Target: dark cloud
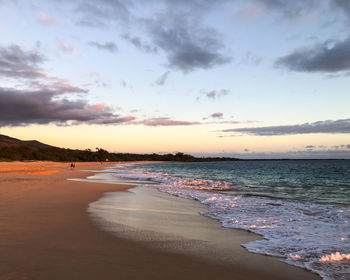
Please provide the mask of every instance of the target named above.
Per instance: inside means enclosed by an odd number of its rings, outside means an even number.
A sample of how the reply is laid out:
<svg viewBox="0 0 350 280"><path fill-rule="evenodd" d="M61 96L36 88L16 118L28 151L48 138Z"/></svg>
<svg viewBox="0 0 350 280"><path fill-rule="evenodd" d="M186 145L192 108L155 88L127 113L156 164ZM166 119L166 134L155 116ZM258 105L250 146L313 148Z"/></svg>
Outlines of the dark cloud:
<svg viewBox="0 0 350 280"><path fill-rule="evenodd" d="M163 86L168 78L170 73L172 72L168 71L164 73L156 80L155 84L161 86Z"/></svg>
<svg viewBox="0 0 350 280"><path fill-rule="evenodd" d="M0 77L6 77L16 79L17 82L24 81L26 86L30 86L32 90L45 90L50 89L56 91L60 91L68 93L87 93L87 90L71 85L69 81L64 79L48 76L40 66L45 61L44 57L40 53L38 49L27 51L16 45L12 45L7 47L0 47Z"/></svg>
<svg viewBox="0 0 350 280"><path fill-rule="evenodd" d="M184 72L189 72L198 69L207 69L230 62L231 58L222 52L224 48L221 38L214 29L207 28L203 27L202 14L209 12L212 8L221 3L228 2L223 0L217 1L200 0L188 1L180 0L176 1L162 0L152 0L149 4L156 4L157 10L146 18L142 18L137 12L139 6L145 3L141 1L103 0L99 1L89 0L76 0L78 4L76 4L77 14L80 17L77 23L92 27L111 27L116 24L125 30L130 30L130 26L141 26L151 38L153 44L144 43L139 36L130 35L128 31L120 37L144 52L155 53L159 50L163 51L167 58L167 66L171 68L178 69Z"/></svg>
<svg viewBox="0 0 350 280"><path fill-rule="evenodd" d="M230 132L247 134L251 135L266 136L292 135L295 134L304 134L323 133L334 134L338 133L343 134L350 134L350 119L342 119L333 121L332 120L313 122L315 123L308 123L297 125L274 126L262 127L252 127L244 128L230 129L222 130L222 132Z"/></svg>
<svg viewBox="0 0 350 280"><path fill-rule="evenodd" d="M263 5L266 9L270 10L274 10L283 13L283 15L289 18L296 18L304 15L309 13L313 11L320 6L320 1L318 0L255 0L256 3Z"/></svg>
<svg viewBox="0 0 350 280"><path fill-rule="evenodd" d="M39 65L45 60L38 50L30 51L26 51L16 45L12 45L8 47L0 47L0 77L7 77L16 79L16 81L23 81L27 89L16 89L0 87L0 127L7 126L22 126L32 124L43 124L54 123L63 125L84 123L91 124L112 124L125 123L135 119L133 116L121 116L114 114L113 110L104 104L89 105L86 100L79 100L73 101L64 97L73 94L86 94L88 90L75 86L71 85L69 81L55 77L49 77Z"/></svg>
<svg viewBox="0 0 350 280"><path fill-rule="evenodd" d="M181 121L177 120L173 120L169 118L165 117L160 117L162 118L153 118L144 120L141 122L143 125L150 126L183 126L194 125L198 125L201 123L197 122Z"/></svg>
<svg viewBox="0 0 350 280"><path fill-rule="evenodd" d="M116 52L117 50L117 45L113 42L109 42L101 43L94 41L90 41L89 44L89 46L94 47L98 49L107 51L112 52Z"/></svg>
<svg viewBox="0 0 350 280"><path fill-rule="evenodd" d="M167 66L171 68L178 69L184 72L189 72L198 69L207 69L230 62L231 58L222 53L223 45L220 37L215 30L208 28L204 28L198 25L196 21L184 15L174 14L169 14L167 15L160 15L155 19L149 20L145 20L154 43L167 55L168 62Z"/></svg>
<svg viewBox="0 0 350 280"><path fill-rule="evenodd" d="M279 58L274 65L287 68L294 71L315 72L335 72L347 70L350 70L350 37L342 41L330 42L325 42L322 44L318 44L308 48L297 50L290 54L286 56Z"/></svg>
<svg viewBox="0 0 350 280"><path fill-rule="evenodd" d="M332 2L337 8L341 8L340 9L346 16L350 18L350 1L348 0L332 0Z"/></svg>
<svg viewBox="0 0 350 280"><path fill-rule="evenodd" d="M38 65L44 61L44 57L40 54L38 50L25 51L17 45L14 44L7 47L0 47L0 76L8 77L13 78L27 78L31 79L36 78L41 78L45 76L42 71L38 66Z"/></svg>
<svg viewBox="0 0 350 280"><path fill-rule="evenodd" d="M132 45L138 49L147 53L157 53L157 48L148 44L143 42L141 38L134 36L130 36L132 35L126 33L121 35L121 38L132 44Z"/></svg>
<svg viewBox="0 0 350 280"><path fill-rule="evenodd" d="M51 123L62 124L79 124L83 123L90 124L118 124L128 122L135 119L135 117L129 116L122 117L114 114L110 108L102 104L89 105L86 101L82 100L74 101L59 97L66 93L65 88L50 89L46 89L34 91L27 91L3 88L0 88L0 126L22 126L32 124L47 124Z"/></svg>

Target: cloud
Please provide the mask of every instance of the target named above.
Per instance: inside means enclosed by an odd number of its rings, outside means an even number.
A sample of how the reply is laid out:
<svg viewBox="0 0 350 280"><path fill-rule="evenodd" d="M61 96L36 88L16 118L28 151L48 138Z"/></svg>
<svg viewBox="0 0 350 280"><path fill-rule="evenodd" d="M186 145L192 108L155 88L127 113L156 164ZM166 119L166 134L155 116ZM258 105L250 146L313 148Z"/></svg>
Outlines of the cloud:
<svg viewBox="0 0 350 280"><path fill-rule="evenodd" d="M7 47L0 47L0 76L8 77L13 78L29 78L31 79L44 77L45 75L42 70L37 66L44 61L44 57L40 54L38 50L26 51L17 45L13 44Z"/></svg>
<svg viewBox="0 0 350 280"><path fill-rule="evenodd" d="M341 71L350 70L350 37L349 37L342 41L330 42L326 42L309 47L297 50L290 54L286 56L280 58L276 61L275 65L279 67L284 67L290 70L296 71L313 72L336 72Z"/></svg>
<svg viewBox="0 0 350 280"><path fill-rule="evenodd" d="M64 97L73 94L86 94L88 90L72 85L68 80L55 77L49 77L39 65L44 62L44 57L40 54L38 49L30 51L26 51L16 45L12 45L7 47L0 47L0 78L3 77L16 79L16 83L24 81L24 85L28 89L17 89L0 87L0 127L7 126L22 126L32 124L45 124L52 123L64 125L85 123L88 124L116 124L130 122L136 118L132 116L121 116L114 114L111 108L101 104L91 105L85 100L79 100L73 101Z"/></svg>
<svg viewBox="0 0 350 280"><path fill-rule="evenodd" d="M148 126L183 126L194 125L198 125L201 123L199 122L193 122L185 121L173 120L169 118L165 117L161 117L159 118L155 118L147 119L142 121L142 124Z"/></svg>
<svg viewBox="0 0 350 280"><path fill-rule="evenodd" d="M334 0L332 1L333 5L334 5L342 11L346 16L350 18L350 2L347 0Z"/></svg>
<svg viewBox="0 0 350 280"><path fill-rule="evenodd" d="M192 19L183 15L175 14L169 14L165 15L159 15L154 19L145 21L154 43L166 54L168 62L167 67L180 70L184 72L190 72L199 69L208 69L213 67L231 62L231 58L222 53L223 46L221 37L218 34L214 29L204 28L198 25L195 20Z"/></svg>
<svg viewBox="0 0 350 280"><path fill-rule="evenodd" d="M120 36L127 41L140 50L149 53L157 53L160 49L165 53L168 67L186 72L190 72L199 69L208 69L220 65L228 63L232 60L229 56L223 53L224 46L222 40L217 31L211 28L205 28L203 25L202 15L211 11L218 3L218 1L196 0L187 1L181 0L177 1L161 0L150 0L150 5L154 4L154 9L140 15L138 11L144 9L142 1L103 0L97 2L92 0L81 1L77 1L76 9L78 18L78 24L90 27L98 27L103 28L116 26L125 30L132 30L129 26L136 26L142 28L150 38L152 40L152 44L145 43L140 37L127 33Z"/></svg>
<svg viewBox="0 0 350 280"><path fill-rule="evenodd" d="M222 132L230 132L261 136L277 136L282 135L305 134L323 133L334 134L350 134L350 119L341 119L339 120L334 120L320 121L312 123L306 123L298 125L273 126L263 127L256 127L242 128L230 129L222 130Z"/></svg>
<svg viewBox="0 0 350 280"><path fill-rule="evenodd" d="M67 80L56 77L48 76L40 66L45 60L45 59L40 53L38 49L27 51L16 45L11 45L7 47L0 47L0 78L3 77L15 79L18 87L21 81L25 86L29 86L32 90L46 90L50 89L56 91L63 91L67 93L87 93L87 90L73 85Z"/></svg>
<svg viewBox="0 0 350 280"><path fill-rule="evenodd" d="M95 0L77 0L78 4L76 8L77 11L80 15L80 19L78 20L78 24L85 25L91 27L104 27L109 26L113 23L117 23L127 25L131 22L134 23L140 18L133 14L133 10L139 9L144 2L139 0L134 1L112 0L100 0L97 5ZM190 15L191 14L197 17L199 13L202 13L211 9L220 2L230 2L227 0L214 1L202 0L190 0L192 1L184 0L150 0L146 3L151 6L153 4L159 8L163 9L164 15L174 11L179 12L186 12ZM140 8L144 10L144 7ZM159 13L160 11L155 12Z"/></svg>
<svg viewBox="0 0 350 280"><path fill-rule="evenodd" d="M88 90L75 86L74 86L67 80L56 78L52 77L54 78L48 78L50 82L49 84L36 81L32 81L30 84L32 90L49 90L57 92L72 93L86 93L89 91Z"/></svg>
<svg viewBox="0 0 350 280"><path fill-rule="evenodd" d="M117 45L113 42L107 42L103 44L95 41L90 41L89 44L89 46L94 47L98 49L107 51L112 52L116 52L117 50Z"/></svg>
<svg viewBox="0 0 350 280"><path fill-rule="evenodd" d="M250 51L247 51L243 57L240 60L238 64L241 65L241 64L246 65L258 66L261 63L262 59L263 58L255 54Z"/></svg>
<svg viewBox="0 0 350 280"><path fill-rule="evenodd" d="M87 90L71 85L69 81L64 79L48 76L40 66L45 61L44 57L40 54L38 49L26 51L17 45L13 45L6 47L0 47L0 78L3 77L11 78L15 79L17 83L24 81L24 85L29 86L34 90L38 90L49 89L65 91L65 92L86 93Z"/></svg>
<svg viewBox="0 0 350 280"><path fill-rule="evenodd" d="M339 145L336 145L331 148L335 148L336 150L343 149L350 149L350 144L343 144Z"/></svg>
<svg viewBox="0 0 350 280"><path fill-rule="evenodd" d="M47 14L43 12L41 12L40 15L39 21L38 19L39 24L46 26L50 26L55 25L57 24L57 20L54 17Z"/></svg>
<svg viewBox="0 0 350 280"><path fill-rule="evenodd" d="M136 118L132 116L126 116L122 117L113 113L110 107L100 104L90 105L84 100L73 101L59 97L66 93L65 88L49 89L45 89L34 91L28 91L4 88L0 88L0 127L9 126L22 126L32 124L47 124L52 123L64 125L73 124L119 124L129 122Z"/></svg>
<svg viewBox="0 0 350 280"><path fill-rule="evenodd" d="M135 47L140 50L147 53L156 53L158 52L157 48L148 44L143 42L141 38L135 36L131 36L131 35L126 33L121 35L121 38L130 43Z"/></svg>
<svg viewBox="0 0 350 280"><path fill-rule="evenodd" d="M168 78L170 73L172 72L169 71L167 71L161 75L156 81L155 84L161 86L163 86Z"/></svg>
<svg viewBox="0 0 350 280"><path fill-rule="evenodd" d="M57 42L59 49L63 52L67 54L71 54L75 55L77 53L74 47L69 44L62 41L63 40L58 40Z"/></svg>
<svg viewBox="0 0 350 280"><path fill-rule="evenodd" d="M230 92L230 91L226 89L223 89L219 90L213 90L209 91L201 90L201 95L213 100L219 99L224 96L228 95ZM198 97L197 99L199 99Z"/></svg>
<svg viewBox="0 0 350 280"><path fill-rule="evenodd" d="M312 150L316 147L312 145L308 145L304 147L308 150Z"/></svg>
<svg viewBox="0 0 350 280"><path fill-rule="evenodd" d="M202 123L203 124L210 124L208 125L217 124L221 125L224 124L240 124L245 123L247 122L238 121L222 120L220 121L213 121ZM224 138L224 136L220 135L222 136L217 136L220 138ZM226 135L225 137L227 137Z"/></svg>
<svg viewBox="0 0 350 280"><path fill-rule="evenodd" d="M284 17L291 18L295 18L302 17L309 13L311 11L313 11L317 9L320 5L320 1L318 0L262 0L255 0L255 3L263 5L267 10L274 10L282 13Z"/></svg>
<svg viewBox="0 0 350 280"><path fill-rule="evenodd" d="M114 22L125 23L129 21L130 14L129 7L132 1L114 0L102 0L97 3L95 0L80 0L82 1L77 1L78 3L76 7L76 10L80 17L77 22L80 25L84 25L90 27L105 27L109 25Z"/></svg>
<svg viewBox="0 0 350 280"><path fill-rule="evenodd" d="M217 112L212 114L209 116L212 118L223 118L223 113L219 112Z"/></svg>

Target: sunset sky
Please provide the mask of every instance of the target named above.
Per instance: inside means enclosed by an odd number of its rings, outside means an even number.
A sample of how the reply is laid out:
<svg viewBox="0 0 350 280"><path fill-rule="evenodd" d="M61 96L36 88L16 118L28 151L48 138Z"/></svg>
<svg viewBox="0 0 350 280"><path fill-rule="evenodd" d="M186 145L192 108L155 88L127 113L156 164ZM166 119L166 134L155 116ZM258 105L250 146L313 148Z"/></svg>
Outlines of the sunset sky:
<svg viewBox="0 0 350 280"><path fill-rule="evenodd" d="M112 152L162 153L180 151L196 155L235 156L246 158L331 158L350 158L350 0L105 0L0 0L0 133L25 140L37 140L55 146L82 149L100 147Z"/></svg>

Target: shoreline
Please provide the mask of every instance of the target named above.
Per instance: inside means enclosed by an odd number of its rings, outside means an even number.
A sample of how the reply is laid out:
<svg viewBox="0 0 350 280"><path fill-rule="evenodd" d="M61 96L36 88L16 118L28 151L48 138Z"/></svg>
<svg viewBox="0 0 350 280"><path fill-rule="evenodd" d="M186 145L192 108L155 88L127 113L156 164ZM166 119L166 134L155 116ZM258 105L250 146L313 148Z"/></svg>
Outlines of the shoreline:
<svg viewBox="0 0 350 280"><path fill-rule="evenodd" d="M271 277L283 277L283 279L321 279L318 275L308 270L288 264L273 256L249 252L242 244L265 238L261 235L241 229L224 228L219 221L199 214L208 210L208 205L202 204L197 200L175 196L140 184L123 193L116 192L106 193L97 201L89 204L88 211L99 227L115 236L140 243L149 248L193 257L208 262L228 266L243 267L259 274L264 273L269 273ZM113 181L108 174L101 173L88 179L95 183L95 178L107 182L109 178Z"/></svg>
<svg viewBox="0 0 350 280"><path fill-rule="evenodd" d="M67 180L69 178L84 178L92 173L83 171L87 169L103 169L116 163L101 164L87 163L78 163L76 170L69 170L69 163L37 162L14 162L12 163L0 163L0 208L1 212L0 227L0 244L1 248L0 259L0 279L138 279L142 278L151 279L205 279L234 277L238 279L294 279L283 275L283 264L281 273L258 273L250 269L255 266L254 262L248 263L246 267L221 265L178 253L171 253L148 248L140 243L116 237L108 232L100 230L90 218L86 211L88 204L101 198L105 192L127 191L134 186L125 185L90 183ZM316 275L305 271L309 279L319 279ZM280 267L278 263L276 270Z"/></svg>

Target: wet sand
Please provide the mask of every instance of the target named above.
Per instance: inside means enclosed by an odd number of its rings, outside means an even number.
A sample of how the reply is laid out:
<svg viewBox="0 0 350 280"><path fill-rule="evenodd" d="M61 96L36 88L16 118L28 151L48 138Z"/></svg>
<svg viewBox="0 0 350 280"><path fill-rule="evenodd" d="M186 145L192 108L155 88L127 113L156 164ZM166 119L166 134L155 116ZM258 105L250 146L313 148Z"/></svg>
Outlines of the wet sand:
<svg viewBox="0 0 350 280"><path fill-rule="evenodd" d="M155 246L149 246L150 240L140 240L138 236L148 236L147 232L154 231L154 229L143 231L133 225L124 224L124 233L132 235L137 230L136 239L125 236L117 236L101 229L87 212L88 204L99 199L106 192L123 191L119 194L134 195L134 200L139 207L144 207L142 203L149 203L152 196L138 195L127 185L121 185L90 183L65 180L69 178L83 178L93 174L81 170L95 170L105 168L105 164L84 163L78 164L76 170L70 170L68 163L30 162L22 163L0 163L0 279L225 279L319 279L316 275L278 262L276 259L247 253L242 248L232 253L238 256L234 262L221 264L219 253L217 262L213 250L211 260L189 252L194 248L191 244L197 244L200 250L207 243L194 235L188 236L188 228L182 226L182 215L172 211L178 207L173 203L169 204L172 208L171 221L178 223L176 236L181 236L181 231L186 234L177 240L176 247L182 250L161 250ZM197 223L197 232L202 233L201 227L220 228L218 222L198 216L202 220ZM161 206L159 214L163 217L162 228L170 213L165 204ZM185 201L189 211L197 211L196 207L192 210L191 201ZM238 231L234 231L235 239L240 240ZM247 233L242 231L243 238L247 238ZM168 234L159 230L164 237ZM185 248L192 248L188 252ZM189 240L193 243L185 243Z"/></svg>

